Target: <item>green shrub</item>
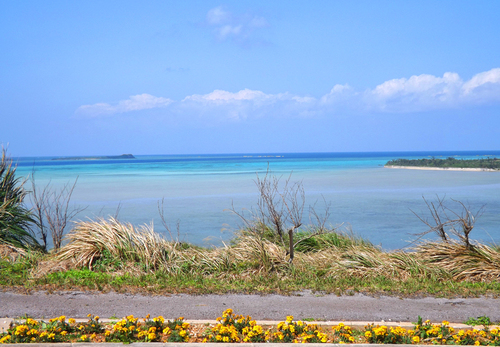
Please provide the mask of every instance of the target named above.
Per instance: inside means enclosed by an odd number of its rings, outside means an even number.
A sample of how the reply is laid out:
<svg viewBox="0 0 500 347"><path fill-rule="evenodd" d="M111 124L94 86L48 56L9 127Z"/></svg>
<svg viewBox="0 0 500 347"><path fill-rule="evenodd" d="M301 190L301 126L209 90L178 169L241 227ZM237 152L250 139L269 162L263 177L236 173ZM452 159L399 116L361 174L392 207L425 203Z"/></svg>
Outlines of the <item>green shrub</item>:
<svg viewBox="0 0 500 347"><path fill-rule="evenodd" d="M34 221L30 212L24 204L24 199L26 195L23 185L24 182L15 177L16 167L12 165L12 160L6 154L6 150L2 148L2 157L0 163L0 244L9 244L16 247L25 248L41 248L30 228Z"/></svg>

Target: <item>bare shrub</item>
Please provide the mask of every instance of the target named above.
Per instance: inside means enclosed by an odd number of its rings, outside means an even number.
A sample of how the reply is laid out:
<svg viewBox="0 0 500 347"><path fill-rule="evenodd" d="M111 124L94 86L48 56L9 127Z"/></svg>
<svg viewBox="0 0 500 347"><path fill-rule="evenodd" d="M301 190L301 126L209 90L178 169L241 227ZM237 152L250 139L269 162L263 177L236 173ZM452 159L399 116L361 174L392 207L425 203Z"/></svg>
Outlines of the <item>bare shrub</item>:
<svg viewBox="0 0 500 347"><path fill-rule="evenodd" d="M430 233L436 233L444 242L448 242L454 237L464 244L467 249L473 248L470 239L470 234L474 227L475 223L482 213L484 209L484 205L475 212L472 212L471 207L458 200L451 199L457 206L451 209L445 201L445 197L441 198L437 196L436 202L428 202L423 196L423 199L434 221L430 221L426 218L412 211L415 216L426 225L429 229L421 233L415 234L420 238Z"/></svg>
<svg viewBox="0 0 500 347"><path fill-rule="evenodd" d="M65 184L59 191L52 188L50 182L42 188L38 188L35 181L35 174L33 170L31 177L31 183L32 189L30 197L33 207L32 211L38 231L38 235L42 239L43 247L47 250L48 237L50 234L55 252L60 249L67 225L72 219L86 208L76 207L70 207L70 203L73 192L77 183L78 178L76 178L73 184Z"/></svg>
<svg viewBox="0 0 500 347"><path fill-rule="evenodd" d="M330 214L330 205L325 202L326 208L324 215L319 214L313 205L309 210L310 219L317 223L314 227L315 231L306 235L294 242L294 234L302 225L302 221L305 203L305 192L302 182L291 182L291 175L285 180L281 182L281 178L271 174L268 168L264 177L257 176L255 183L259 192L259 197L256 209L251 212L251 216L247 217L243 212L236 211L233 205L230 211L236 214L244 223L245 229L257 235L265 236L270 230L282 245L286 248L290 264L295 257L294 250L297 245L305 240L326 232L327 230L325 226Z"/></svg>

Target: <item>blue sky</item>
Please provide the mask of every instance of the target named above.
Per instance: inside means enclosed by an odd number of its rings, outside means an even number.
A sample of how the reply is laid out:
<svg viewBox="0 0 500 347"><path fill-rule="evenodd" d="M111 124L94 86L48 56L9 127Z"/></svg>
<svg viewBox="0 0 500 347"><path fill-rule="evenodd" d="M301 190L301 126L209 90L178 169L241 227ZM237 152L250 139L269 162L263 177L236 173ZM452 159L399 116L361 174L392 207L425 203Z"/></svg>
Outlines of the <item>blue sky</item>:
<svg viewBox="0 0 500 347"><path fill-rule="evenodd" d="M142 154L379 151L436 150L499 150L500 143L500 1L127 1L19 1L2 1L0 14L0 141L15 156L90 155L131 153Z"/></svg>

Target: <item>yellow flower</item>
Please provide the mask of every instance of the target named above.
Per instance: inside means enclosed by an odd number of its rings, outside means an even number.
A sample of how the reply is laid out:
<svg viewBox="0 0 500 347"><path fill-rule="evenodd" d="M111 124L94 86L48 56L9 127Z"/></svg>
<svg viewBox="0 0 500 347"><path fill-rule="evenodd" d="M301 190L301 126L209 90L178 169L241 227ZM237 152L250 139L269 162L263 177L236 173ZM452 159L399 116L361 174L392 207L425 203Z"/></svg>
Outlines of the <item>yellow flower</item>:
<svg viewBox="0 0 500 347"><path fill-rule="evenodd" d="M94 339L92 340L96 339L96 335L94 332L90 337L90 339Z"/></svg>
<svg viewBox="0 0 500 347"><path fill-rule="evenodd" d="M27 318L26 323L26 324L31 325L38 325L38 322L37 321L30 318Z"/></svg>
<svg viewBox="0 0 500 347"><path fill-rule="evenodd" d="M67 333L67 331L62 331L60 334L63 336L65 336Z"/></svg>
<svg viewBox="0 0 500 347"><path fill-rule="evenodd" d="M94 318L97 322L98 321L100 317L99 316L95 316Z"/></svg>
<svg viewBox="0 0 500 347"><path fill-rule="evenodd" d="M164 317L160 316L159 316L155 318L153 318L154 323L155 322L161 322L163 325L164 321Z"/></svg>
<svg viewBox="0 0 500 347"><path fill-rule="evenodd" d="M66 320L66 316L61 316L60 315L59 320L61 323L65 321Z"/></svg>
<svg viewBox="0 0 500 347"><path fill-rule="evenodd" d="M167 335L171 333L171 329L169 327L165 327L163 330L163 334L166 334Z"/></svg>
<svg viewBox="0 0 500 347"><path fill-rule="evenodd" d="M85 341L87 339L87 335L82 335L80 339L83 341Z"/></svg>
<svg viewBox="0 0 500 347"><path fill-rule="evenodd" d="M7 335L2 338L0 338L0 344L2 344L11 339L11 335Z"/></svg>
<svg viewBox="0 0 500 347"><path fill-rule="evenodd" d="M480 345L480 341L478 340L476 340L474 344L475 346L479 346Z"/></svg>
<svg viewBox="0 0 500 347"><path fill-rule="evenodd" d="M75 324L76 320L75 322L75 319L71 318L67 321L71 324Z"/></svg>
<svg viewBox="0 0 500 347"><path fill-rule="evenodd" d="M449 322L444 320L443 322L442 320L442 325L444 326L448 326L450 323Z"/></svg>
<svg viewBox="0 0 500 347"><path fill-rule="evenodd" d="M156 338L156 334L154 333L149 333L148 335L148 339L150 340L154 340Z"/></svg>
<svg viewBox="0 0 500 347"><path fill-rule="evenodd" d="M418 336L414 336L412 339L414 343L419 343L420 341L420 337Z"/></svg>
<svg viewBox="0 0 500 347"><path fill-rule="evenodd" d="M184 337L188 334L187 333L186 330L182 330L179 332L179 336Z"/></svg>
<svg viewBox="0 0 500 347"><path fill-rule="evenodd" d="M372 333L370 331L366 331L365 333L365 337L367 338L371 338L372 337Z"/></svg>

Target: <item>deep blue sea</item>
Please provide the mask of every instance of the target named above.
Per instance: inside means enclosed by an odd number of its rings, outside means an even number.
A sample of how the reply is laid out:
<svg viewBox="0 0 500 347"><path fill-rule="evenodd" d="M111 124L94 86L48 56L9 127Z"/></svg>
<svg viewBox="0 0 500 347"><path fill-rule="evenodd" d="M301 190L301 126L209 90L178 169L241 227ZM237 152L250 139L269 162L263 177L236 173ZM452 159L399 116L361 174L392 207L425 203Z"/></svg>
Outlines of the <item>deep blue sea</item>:
<svg viewBox="0 0 500 347"><path fill-rule="evenodd" d="M329 225L352 231L385 249L406 248L416 233L427 231L426 227L411 211L430 218L422 197L434 202L436 196L445 197L452 209L456 207L451 199L460 200L476 211L484 204L484 209L471 235L475 239L488 243L500 241L500 172L435 171L391 169L382 167L388 160L402 158L450 157L473 158L480 156L500 157L500 151L455 152L379 152L357 153L277 153L255 154L191 155L137 155L135 159L91 160L55 160L51 157L16 158L18 176L29 176L34 171L38 188L50 184L55 190L78 180L72 197L72 206L87 207L76 219L84 220L118 214L118 220L138 225L153 223L157 232L167 234L158 215L158 201L164 199L165 216L174 232L178 220L181 240L201 245L219 245L230 239L242 223L235 215L228 211L233 205L236 210L247 212L256 207L258 197L255 182L257 175L263 176L267 169L284 180L291 175L291 181L301 181L306 191L306 207L303 219L304 225L309 223L308 206L315 204L316 212L324 211L325 200L330 206Z"/></svg>

